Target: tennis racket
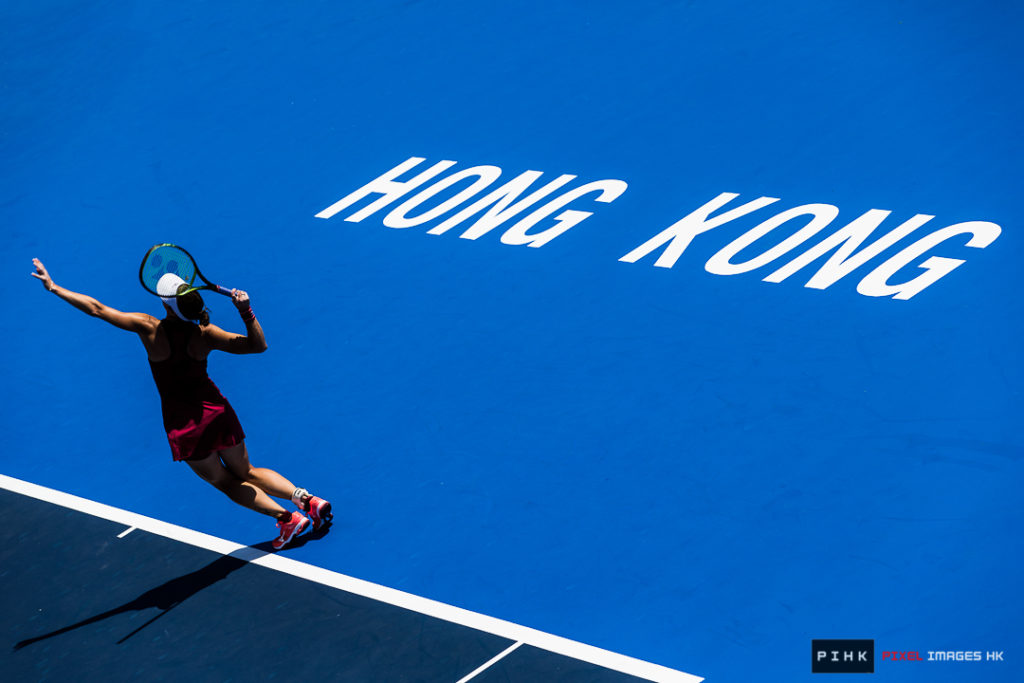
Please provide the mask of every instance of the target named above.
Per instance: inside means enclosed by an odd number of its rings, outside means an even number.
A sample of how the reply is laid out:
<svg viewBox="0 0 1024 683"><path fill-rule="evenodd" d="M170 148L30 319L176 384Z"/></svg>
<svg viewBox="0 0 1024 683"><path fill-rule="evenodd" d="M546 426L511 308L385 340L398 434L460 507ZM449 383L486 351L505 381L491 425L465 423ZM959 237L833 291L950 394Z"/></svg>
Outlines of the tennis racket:
<svg viewBox="0 0 1024 683"><path fill-rule="evenodd" d="M201 273L194 259L186 250L179 246L165 243L155 245L148 250L140 267L139 275L142 286L148 291L158 296L157 284L161 277L168 273L176 274L189 285L189 289L179 293L179 296L198 290L211 290L227 296L232 296L231 290L211 282ZM197 277L203 284L195 285Z"/></svg>

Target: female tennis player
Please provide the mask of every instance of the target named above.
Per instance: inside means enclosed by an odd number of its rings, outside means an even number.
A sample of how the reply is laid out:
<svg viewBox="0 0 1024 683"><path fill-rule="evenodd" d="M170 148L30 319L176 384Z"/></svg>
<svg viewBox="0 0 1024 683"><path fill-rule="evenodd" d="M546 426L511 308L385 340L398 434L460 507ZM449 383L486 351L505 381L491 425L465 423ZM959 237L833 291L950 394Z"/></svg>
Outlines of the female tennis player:
<svg viewBox="0 0 1024 683"><path fill-rule="evenodd" d="M174 461L184 461L202 478L230 497L234 502L277 519L280 535L272 542L275 549L282 549L311 526L316 529L329 522L332 516L330 503L299 488L273 470L250 465L242 428L232 407L207 374L207 356L215 350L236 354L261 353L268 349L262 329L252 312L248 295L242 290L232 290L232 299L245 324L246 335L232 334L210 323L208 312L198 291L177 295L189 288L183 279L172 273L164 274L156 288L164 303L165 315L162 320L144 313L125 313L109 307L93 298L56 285L39 259L33 259L36 276L47 290L84 312L125 330L138 334L148 355L151 369L161 399L164 424ZM271 496L291 500L302 512L287 512Z"/></svg>

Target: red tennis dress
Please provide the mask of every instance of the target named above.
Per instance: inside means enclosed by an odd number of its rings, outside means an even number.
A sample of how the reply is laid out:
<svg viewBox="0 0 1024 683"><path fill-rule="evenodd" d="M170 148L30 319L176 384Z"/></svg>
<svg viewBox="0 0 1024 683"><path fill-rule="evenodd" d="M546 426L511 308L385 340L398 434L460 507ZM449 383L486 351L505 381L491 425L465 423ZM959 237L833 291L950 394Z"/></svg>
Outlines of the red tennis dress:
<svg viewBox="0 0 1024 683"><path fill-rule="evenodd" d="M245 435L234 410L207 374L207 360L197 361L187 354L188 341L198 330L198 325L169 316L159 323L168 338L171 351L169 358L158 362L150 361L151 371L161 398L163 419L174 461L203 459L213 452L241 443Z"/></svg>

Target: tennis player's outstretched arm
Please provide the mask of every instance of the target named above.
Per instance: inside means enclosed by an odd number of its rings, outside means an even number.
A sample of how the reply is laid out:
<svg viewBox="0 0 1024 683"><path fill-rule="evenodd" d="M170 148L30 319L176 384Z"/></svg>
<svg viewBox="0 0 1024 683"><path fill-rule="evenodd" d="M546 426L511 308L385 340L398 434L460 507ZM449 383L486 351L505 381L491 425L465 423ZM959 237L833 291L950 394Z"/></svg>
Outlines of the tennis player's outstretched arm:
<svg viewBox="0 0 1024 683"><path fill-rule="evenodd" d="M46 289L87 314L101 319L119 328L142 335L151 334L158 324L158 320L154 317L143 313L128 313L117 310L103 304L94 298L89 296L71 291L55 284L42 262L38 259L33 259L33 263L36 269L32 276L40 280Z"/></svg>

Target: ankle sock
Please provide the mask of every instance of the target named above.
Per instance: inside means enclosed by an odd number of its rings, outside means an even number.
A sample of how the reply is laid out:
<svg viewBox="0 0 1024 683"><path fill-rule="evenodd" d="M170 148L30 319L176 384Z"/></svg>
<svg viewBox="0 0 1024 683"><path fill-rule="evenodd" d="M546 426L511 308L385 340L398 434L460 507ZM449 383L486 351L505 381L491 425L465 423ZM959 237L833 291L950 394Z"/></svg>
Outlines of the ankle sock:
<svg viewBox="0 0 1024 683"><path fill-rule="evenodd" d="M308 491L302 488L296 488L291 497L292 502L301 509L305 510L306 506L306 499L311 496Z"/></svg>

